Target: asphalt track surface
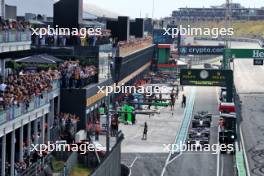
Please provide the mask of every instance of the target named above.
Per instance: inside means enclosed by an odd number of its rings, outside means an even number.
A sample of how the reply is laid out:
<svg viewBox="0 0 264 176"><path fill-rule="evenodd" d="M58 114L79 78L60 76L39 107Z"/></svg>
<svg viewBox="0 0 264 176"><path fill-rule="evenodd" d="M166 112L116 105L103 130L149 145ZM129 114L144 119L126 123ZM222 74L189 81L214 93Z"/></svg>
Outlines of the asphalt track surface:
<svg viewBox="0 0 264 176"><path fill-rule="evenodd" d="M213 154L213 152L198 151L194 152L183 152L180 156L176 156L174 160L173 157L171 161L167 166L164 176L174 176L176 172L178 176L215 176L219 175L224 176L228 176L232 175L233 171L233 162L232 155L221 155ZM210 145L217 144L218 132L217 133L218 125L218 115L219 113L217 109L218 103L217 98L216 87L198 87L197 90L195 103L194 108L194 113L201 111L207 111L213 114L212 122L210 132L211 137L210 138Z"/></svg>
<svg viewBox="0 0 264 176"><path fill-rule="evenodd" d="M217 154L211 154L214 152L203 152L198 151L194 152L183 152L180 156L176 155L172 155L169 162L166 166L164 176L217 176L219 173L219 176L228 176L232 175L233 171L233 164L232 155L219 155L219 159ZM131 168L132 173L130 174L133 176L160 176L166 162L169 153L123 153L122 156L122 162ZM218 118L217 114L219 114L217 107L218 105L216 87L197 87L196 92L194 108L194 112L197 112L203 110L211 112L214 116L212 121L211 134L210 144L217 144L217 138Z"/></svg>
<svg viewBox="0 0 264 176"><path fill-rule="evenodd" d="M241 126L242 136L244 140L244 147L246 152L246 156L248 169L248 176L264 176L264 119L263 121L264 115L264 66L253 66L253 60L249 59L243 60L235 60L235 69L234 67L235 74L234 78L236 87L241 101L242 113L242 119ZM240 44L232 46L238 48L261 48L256 44Z"/></svg>
<svg viewBox="0 0 264 176"><path fill-rule="evenodd" d="M160 113L153 116L143 115L137 115L137 121L136 125L124 125L120 124L120 129L123 131L125 139L122 143L122 149L121 162L126 165L131 169L131 176L158 176L160 175L166 160L168 156L168 151L163 150L166 148L162 144L170 144L174 143L176 134L180 127L183 119L183 115L184 109L180 107L181 96L182 92L180 92L180 99L176 100L175 109L172 114L170 107L159 107ZM149 130L147 140L141 140L143 127L144 122L147 122ZM184 93L188 95L189 88L184 89ZM151 109L156 108L152 106Z"/></svg>
<svg viewBox="0 0 264 176"><path fill-rule="evenodd" d="M246 154L246 158L247 176L264 176L264 122L263 118L264 114L264 66L253 66L253 59L234 59L234 68L232 64L232 68L234 71L234 80L237 91L241 101L241 105L242 111L240 130L241 130L241 136L243 140L242 144ZM257 49L261 48L258 44L254 43L240 42L231 42L231 48ZM216 44L216 41L201 41L204 45Z"/></svg>
<svg viewBox="0 0 264 176"><path fill-rule="evenodd" d="M244 146L246 154L246 164L248 168L249 176L264 176L264 122L263 118L264 112L264 66L253 66L253 59L244 59L242 60L235 60L234 73L234 81L241 101L242 113L242 120L241 125L242 137L244 140ZM220 155L219 160L215 154L203 152L186 152L170 161L165 170L164 176L218 176L232 176L234 171L233 155ZM122 155L122 161L126 163L133 171L131 175L134 176L160 176L167 158L168 154L164 153L146 153L144 154L132 153L128 154ZM200 87L197 90L194 108L194 112L202 110L207 110L214 114L218 114L217 107L217 103L216 88ZM232 48L259 48L258 44L233 42L232 44ZM217 143L217 137L216 122L214 118L211 130L211 139L210 143ZM208 42L209 45L214 42ZM204 44L208 44L205 41Z"/></svg>

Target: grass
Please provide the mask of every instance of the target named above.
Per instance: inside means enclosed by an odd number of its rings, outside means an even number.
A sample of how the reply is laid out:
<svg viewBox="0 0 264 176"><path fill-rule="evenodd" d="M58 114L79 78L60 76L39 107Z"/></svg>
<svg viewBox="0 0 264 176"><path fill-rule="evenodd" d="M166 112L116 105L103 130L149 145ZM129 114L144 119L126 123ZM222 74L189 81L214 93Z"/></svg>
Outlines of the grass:
<svg viewBox="0 0 264 176"><path fill-rule="evenodd" d="M53 160L52 163L54 170L55 174L56 173L63 171L64 167L64 161Z"/></svg>
<svg viewBox="0 0 264 176"><path fill-rule="evenodd" d="M240 36L260 36L264 37L264 21L240 21L236 22L233 22L232 28L233 26L235 34L235 35Z"/></svg>
<svg viewBox="0 0 264 176"><path fill-rule="evenodd" d="M233 21L231 22L231 26L234 30L234 36L243 37L253 37L260 36L264 37L264 22L263 20L260 20L256 21ZM190 23L191 28L192 27L199 27L218 28L222 28L225 26L225 22L221 21L216 22L215 20L214 22L212 21L208 22L204 21L206 22ZM186 24L188 23L184 24L182 25L188 25Z"/></svg>
<svg viewBox="0 0 264 176"><path fill-rule="evenodd" d="M72 170L70 174L70 176L89 176L91 174L92 170L80 164L77 164Z"/></svg>

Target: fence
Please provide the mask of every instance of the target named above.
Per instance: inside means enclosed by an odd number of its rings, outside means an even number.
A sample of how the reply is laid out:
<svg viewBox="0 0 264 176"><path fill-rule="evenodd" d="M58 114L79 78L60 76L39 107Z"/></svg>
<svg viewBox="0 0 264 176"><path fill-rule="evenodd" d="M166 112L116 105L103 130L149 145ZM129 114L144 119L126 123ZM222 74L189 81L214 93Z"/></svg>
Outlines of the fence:
<svg viewBox="0 0 264 176"><path fill-rule="evenodd" d="M77 162L77 158L78 154L77 152L70 153L64 152L56 152L58 153L53 153L39 160L33 164L23 172L22 173L18 173L18 176L32 176L45 175L46 172L52 172L51 169L52 162L54 155L55 157L55 158L60 160L65 161L64 166L64 170L60 173L58 173L58 176L66 176L70 174L70 172ZM47 169L47 167L50 167L50 169Z"/></svg>
<svg viewBox="0 0 264 176"><path fill-rule="evenodd" d="M129 42L120 42L119 53L118 57L124 57L138 50L142 50L140 49L145 48L151 46L153 42L152 40L153 39L149 37L145 39L136 39L135 41Z"/></svg>
<svg viewBox="0 0 264 176"><path fill-rule="evenodd" d="M121 176L121 145L122 141L124 138L123 134L120 132L118 135L117 142L114 146L111 151L102 162L99 166L91 175L92 176Z"/></svg>
<svg viewBox="0 0 264 176"><path fill-rule="evenodd" d="M123 133L119 132L116 143L110 152L105 158L102 162L94 171L91 175L92 176L121 176L121 143L124 138ZM63 152L57 152L55 158L66 161L64 165L64 169L60 174L59 172L58 176L68 176L73 168L77 163L81 163L87 167L91 167L94 163L98 164L98 163L97 159L95 162L94 157L91 157L91 155L80 155L76 152L72 152L69 156Z"/></svg>
<svg viewBox="0 0 264 176"><path fill-rule="evenodd" d="M73 152L68 159L64 164L64 170L61 174L60 172L60 176L68 176L70 173L72 169L76 164L78 161L78 154L77 152Z"/></svg>
<svg viewBox="0 0 264 176"><path fill-rule="evenodd" d="M23 172L21 173L16 174L19 176L35 176L43 174L45 166L46 165L50 163L52 159L52 156L51 155L47 155L47 156L43 158L38 160L38 161L33 164Z"/></svg>
<svg viewBox="0 0 264 176"><path fill-rule="evenodd" d="M216 57L214 56L215 57L211 56L196 56L192 57L186 57L183 59L182 60L186 62L190 61L191 63L191 65L201 65L207 63L215 63L220 61L221 57L221 56Z"/></svg>
<svg viewBox="0 0 264 176"><path fill-rule="evenodd" d="M238 37L233 37L228 39L231 41L242 42L257 43L262 46L264 42L264 39L262 37L254 38ZM226 39L221 37L217 38L203 37L195 37L195 40L210 40L219 41L223 41Z"/></svg>
<svg viewBox="0 0 264 176"><path fill-rule="evenodd" d="M61 132L61 129L59 125L55 126L50 129L50 141L54 141L59 140Z"/></svg>
<svg viewBox="0 0 264 176"><path fill-rule="evenodd" d="M56 159L61 161L65 161L64 165L64 169L60 173L56 173L57 176L69 176L71 171L72 171L73 167L78 163L78 153L76 152L68 153L70 152L56 152L55 157Z"/></svg>
<svg viewBox="0 0 264 176"><path fill-rule="evenodd" d="M20 31L18 30L6 30L4 31L0 31L0 43L18 42L29 41L31 41L31 31L29 30Z"/></svg>
<svg viewBox="0 0 264 176"><path fill-rule="evenodd" d="M24 114L32 111L49 103L49 100L51 97L49 93L50 92L44 92L41 96L37 96L32 99L28 104L24 103L21 103L17 105L14 105L3 111L0 111L0 125L1 125L7 122L15 119ZM55 89L59 88L59 83L58 81L54 81L52 84L53 87L52 90L57 90Z"/></svg>
<svg viewBox="0 0 264 176"><path fill-rule="evenodd" d="M245 151L242 141L242 137L240 131L240 125L243 119L242 118L241 105L241 101L238 93L236 87L234 89L234 100L236 107L237 125L237 137L236 148L236 152L234 160L236 164L236 168L235 173L236 176L245 176L247 175L246 168L247 170L246 165L245 155L244 149Z"/></svg>

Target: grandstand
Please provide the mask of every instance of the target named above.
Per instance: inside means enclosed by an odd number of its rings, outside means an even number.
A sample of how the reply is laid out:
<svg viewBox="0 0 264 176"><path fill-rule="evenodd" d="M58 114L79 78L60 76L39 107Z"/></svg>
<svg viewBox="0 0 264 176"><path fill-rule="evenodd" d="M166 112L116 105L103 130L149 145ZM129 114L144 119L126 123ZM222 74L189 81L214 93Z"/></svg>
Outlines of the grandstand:
<svg viewBox="0 0 264 176"><path fill-rule="evenodd" d="M182 21L220 21L225 19L225 13L226 9L225 8L225 4L218 6L213 6L209 8L192 8L184 7L186 8L181 8L172 12L172 18L175 22ZM237 3L233 3L231 4L232 14L232 19L235 20L259 20L264 19L264 8L246 8Z"/></svg>

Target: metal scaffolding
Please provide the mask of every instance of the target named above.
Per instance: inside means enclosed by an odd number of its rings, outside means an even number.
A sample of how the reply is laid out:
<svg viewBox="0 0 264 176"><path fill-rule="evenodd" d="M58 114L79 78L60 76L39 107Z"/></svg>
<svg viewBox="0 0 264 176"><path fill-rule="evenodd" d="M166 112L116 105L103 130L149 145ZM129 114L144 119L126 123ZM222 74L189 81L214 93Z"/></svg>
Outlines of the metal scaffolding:
<svg viewBox="0 0 264 176"><path fill-rule="evenodd" d="M225 21L225 28L227 29L231 27L232 25L231 26L232 15L232 11L231 6L232 0L226 0L226 4ZM229 60L231 59L226 55L224 53L223 60L223 69L230 69ZM231 36L229 35L225 35L225 48L230 48L231 46Z"/></svg>

